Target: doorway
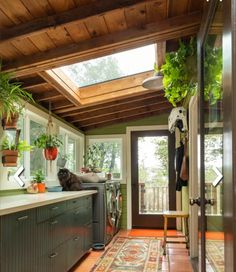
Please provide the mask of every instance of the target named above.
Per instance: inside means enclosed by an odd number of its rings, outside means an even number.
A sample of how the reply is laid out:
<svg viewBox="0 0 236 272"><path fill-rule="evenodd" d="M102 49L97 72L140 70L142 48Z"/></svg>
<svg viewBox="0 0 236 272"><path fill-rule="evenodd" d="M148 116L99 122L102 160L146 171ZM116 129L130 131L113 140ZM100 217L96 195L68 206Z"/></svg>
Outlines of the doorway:
<svg viewBox="0 0 236 272"><path fill-rule="evenodd" d="M163 218L162 213L166 210L175 210L176 204L175 181L174 158L175 149L174 142L174 138L166 129L161 131L141 131L131 132L131 174L132 196L132 228L163 228ZM173 220L169 225L171 228L175 228L175 221Z"/></svg>
<svg viewBox="0 0 236 272"><path fill-rule="evenodd" d="M222 23L222 3L216 0L211 2L203 29L200 33L198 42L200 58L201 62L200 67L200 93L199 97L200 101L199 107L200 125L199 134L200 138L199 159L200 172L199 179L200 197L197 202L200 207L199 218L199 267L198 271L211 271L215 272L220 271L224 271L224 262L225 258L224 253L224 235L223 220L224 208L223 204L224 192L223 167L223 153L224 149L223 140L223 132L224 120L223 115L224 111L223 106L222 65L223 60L222 55L223 21Z"/></svg>

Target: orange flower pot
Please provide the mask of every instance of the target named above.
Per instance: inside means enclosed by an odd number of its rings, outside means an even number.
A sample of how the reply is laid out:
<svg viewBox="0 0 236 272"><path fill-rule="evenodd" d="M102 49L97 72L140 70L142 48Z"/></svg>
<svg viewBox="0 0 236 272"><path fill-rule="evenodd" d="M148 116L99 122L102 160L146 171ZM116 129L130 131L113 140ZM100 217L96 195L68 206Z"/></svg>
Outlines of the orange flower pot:
<svg viewBox="0 0 236 272"><path fill-rule="evenodd" d="M38 193L45 193L45 183L39 183L37 184L38 188Z"/></svg>
<svg viewBox="0 0 236 272"><path fill-rule="evenodd" d="M54 160L56 159L58 154L58 150L57 147L53 147L49 148L45 148L44 151L44 156L46 160Z"/></svg>

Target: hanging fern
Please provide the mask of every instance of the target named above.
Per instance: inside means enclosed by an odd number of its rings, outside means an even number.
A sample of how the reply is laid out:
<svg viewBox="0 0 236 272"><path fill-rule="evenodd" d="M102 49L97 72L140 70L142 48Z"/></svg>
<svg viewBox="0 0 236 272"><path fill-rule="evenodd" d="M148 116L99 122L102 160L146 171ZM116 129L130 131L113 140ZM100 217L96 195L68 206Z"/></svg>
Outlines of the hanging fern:
<svg viewBox="0 0 236 272"><path fill-rule="evenodd" d="M182 104L188 98L195 94L197 90L197 52L196 39L191 37L189 44L185 44L181 40L179 44L179 49L175 52L171 52L166 54L165 64L161 66L161 71L164 75L163 80L163 84L164 88L165 96L175 108L178 104ZM204 92L205 96L205 99L210 101L210 105L216 103L216 101L220 99L222 95L221 84L222 80L221 76L222 68L222 54L220 48L214 48L213 50L211 46L207 45L205 49L206 55L204 66L205 66L205 88Z"/></svg>

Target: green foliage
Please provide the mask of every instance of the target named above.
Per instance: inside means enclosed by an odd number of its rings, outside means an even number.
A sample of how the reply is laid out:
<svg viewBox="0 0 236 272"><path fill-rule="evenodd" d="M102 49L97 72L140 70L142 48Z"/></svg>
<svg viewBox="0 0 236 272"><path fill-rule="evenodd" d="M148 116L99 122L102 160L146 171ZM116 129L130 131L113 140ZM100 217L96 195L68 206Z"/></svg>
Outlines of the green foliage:
<svg viewBox="0 0 236 272"><path fill-rule="evenodd" d="M76 82L80 86L85 86L95 84L99 82L102 82L123 76L123 74L118 65L117 61L114 57L110 56L109 56L105 58L94 59L93 61L89 61L82 63L78 66L75 64L68 67L69 71L73 78L75 78Z"/></svg>
<svg viewBox="0 0 236 272"><path fill-rule="evenodd" d="M188 94L192 95L196 92L197 86L197 80L196 75L197 75L196 44L196 40L192 38L189 44L185 45L181 40L179 44L179 49L175 52L171 52L166 55L165 64L162 65L161 70L164 76L163 79L163 84L164 88L165 96L174 107L185 98Z"/></svg>
<svg viewBox="0 0 236 272"><path fill-rule="evenodd" d="M34 172L33 181L38 183L42 183L45 179L45 176L42 169L40 169Z"/></svg>
<svg viewBox="0 0 236 272"><path fill-rule="evenodd" d="M223 65L222 60L223 62L222 55L222 49L220 48L214 48L207 43L205 48L206 48L204 67L204 80L205 86L204 93L204 97L207 102L208 100L210 104L213 105L219 100L222 99L222 69Z"/></svg>
<svg viewBox="0 0 236 272"><path fill-rule="evenodd" d="M29 145L26 141L20 140L19 141L17 145L12 141L11 142L7 136L3 139L1 147L1 150L17 150L19 152L19 156L21 156L23 152L27 151L31 151L33 148L33 146Z"/></svg>
<svg viewBox="0 0 236 272"><path fill-rule="evenodd" d="M43 133L34 141L34 145L39 148L43 148L43 149L47 148L56 147L60 147L62 145L62 141L55 135L51 135L44 133Z"/></svg>
<svg viewBox="0 0 236 272"><path fill-rule="evenodd" d="M116 162L117 159L120 160L120 153L121 147L119 143L117 142L103 142L99 143L95 143L91 145L87 148L87 151L84 157L84 165L92 171L101 171L109 173L113 173L113 177L115 177L119 178L120 176L120 171L119 167Z"/></svg>
<svg viewBox="0 0 236 272"><path fill-rule="evenodd" d="M179 49L175 52L171 52L166 55L165 64L161 66L161 71L164 75L163 80L163 84L164 88L165 96L175 108L178 104L183 104L190 97L196 93L197 87L197 56L196 39L191 37L190 43L186 44L180 41L179 45ZM215 104L218 100L222 98L222 48L213 48L208 42L205 47L204 73L205 81L204 94L206 102L208 100L210 104Z"/></svg>
<svg viewBox="0 0 236 272"><path fill-rule="evenodd" d="M21 84L20 83L11 81L12 77L11 73L1 72L1 62L0 64L0 118L1 118L6 115L7 120L11 120L12 115L20 113L22 108L23 108L25 102L34 102L34 101L31 94L21 88Z"/></svg>

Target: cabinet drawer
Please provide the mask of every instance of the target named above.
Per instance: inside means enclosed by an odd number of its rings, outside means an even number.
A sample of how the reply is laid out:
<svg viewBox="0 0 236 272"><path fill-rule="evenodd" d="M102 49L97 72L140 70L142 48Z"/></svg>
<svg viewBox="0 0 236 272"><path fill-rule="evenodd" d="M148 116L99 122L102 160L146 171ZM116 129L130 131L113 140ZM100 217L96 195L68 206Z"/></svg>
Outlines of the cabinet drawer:
<svg viewBox="0 0 236 272"><path fill-rule="evenodd" d="M86 196L88 197L84 197L84 205L85 209L92 209L92 197L90 196Z"/></svg>
<svg viewBox="0 0 236 272"><path fill-rule="evenodd" d="M51 250L50 250L39 257L38 258L36 271L39 272L63 272L67 271L67 259L66 261L67 253L67 243L65 243L61 245Z"/></svg>
<svg viewBox="0 0 236 272"><path fill-rule="evenodd" d="M68 200L68 207L69 209L73 209L78 207L82 207L83 205L83 198L76 198L74 199Z"/></svg>
<svg viewBox="0 0 236 272"><path fill-rule="evenodd" d="M67 205L66 201L62 202L61 202L37 208L37 222L40 222L45 221L62 213L67 209Z"/></svg>
<svg viewBox="0 0 236 272"><path fill-rule="evenodd" d="M67 269L71 268L83 255L84 253L83 246L84 242L84 238L83 235L79 234L78 234L74 236L69 240L67 242L67 262L68 266Z"/></svg>

